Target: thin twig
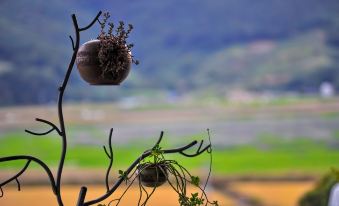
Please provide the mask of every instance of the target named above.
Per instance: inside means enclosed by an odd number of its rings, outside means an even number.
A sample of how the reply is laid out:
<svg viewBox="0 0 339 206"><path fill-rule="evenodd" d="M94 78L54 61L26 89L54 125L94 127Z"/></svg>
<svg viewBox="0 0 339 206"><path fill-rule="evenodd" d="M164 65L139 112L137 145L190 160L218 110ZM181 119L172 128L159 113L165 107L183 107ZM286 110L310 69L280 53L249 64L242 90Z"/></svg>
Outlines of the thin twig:
<svg viewBox="0 0 339 206"><path fill-rule="evenodd" d="M183 151L182 151L179 153L187 157L194 157L199 155L203 153L211 147L211 144L208 145L201 150L201 147L203 143L203 140L202 140L199 147L196 152L192 154L188 154Z"/></svg>
<svg viewBox="0 0 339 206"><path fill-rule="evenodd" d="M209 181L212 169L212 161L213 163L212 159L213 161L212 152L212 146L210 146L209 151L208 150L210 156L210 160L209 169L208 175L204 186L203 188L204 192L206 188ZM210 130L208 128L207 131L209 143L209 145L212 145L211 140L210 134Z"/></svg>
<svg viewBox="0 0 339 206"><path fill-rule="evenodd" d="M36 162L38 164L44 169L48 176L50 181L50 183L52 187L53 192L57 195L57 193L55 181L52 173L48 166L42 161L41 160L36 158L32 156L20 155L16 156L2 157L0 159L0 162L5 162L19 160L25 160L29 161L26 163L25 168L27 164L27 168L28 166L28 162L30 161ZM23 169L21 174L18 173L20 177L20 175L27 169L26 167L25 170ZM5 184L1 184L0 187L4 185ZM14 180L14 178L10 178L13 180ZM6 180L6 184L8 183Z"/></svg>
<svg viewBox="0 0 339 206"><path fill-rule="evenodd" d="M37 118L34 120L41 122L42 122L51 126L52 128L49 130L45 132L40 133L31 131L26 129L25 132L29 133L30 134L40 136L45 135L53 131L54 130L56 130L59 135L61 136L62 134L58 127L54 124L49 121L43 119Z"/></svg>
<svg viewBox="0 0 339 206"><path fill-rule="evenodd" d="M155 191L157 187L153 187L151 192L147 197L144 202L141 206L146 206L146 204L149 200Z"/></svg>
<svg viewBox="0 0 339 206"><path fill-rule="evenodd" d="M197 141L192 141L192 142L188 144L185 146L173 149L163 150L162 149L163 153L167 154L165 153L180 153L190 148L196 144L197 144Z"/></svg>
<svg viewBox="0 0 339 206"><path fill-rule="evenodd" d="M109 148L109 154L108 151L107 152L105 145L104 148L105 152L108 157L110 161L109 160L109 165L107 169L106 174L105 180L107 192L110 190L109 185L109 176L113 163L113 157L114 159L113 154L112 143L111 139L112 141L113 128L111 128L109 136L108 146Z"/></svg>
<svg viewBox="0 0 339 206"><path fill-rule="evenodd" d="M43 119L37 118L36 117L36 121L39 121L47 124L54 128L58 133L60 135L62 135L62 133L56 125L49 121Z"/></svg>
<svg viewBox="0 0 339 206"><path fill-rule="evenodd" d="M104 151L108 158L110 159L111 157L109 153L107 151L106 146L103 146Z"/></svg>
<svg viewBox="0 0 339 206"><path fill-rule="evenodd" d="M26 132L32 135L41 136L46 135L53 131L54 130L56 129L52 128L51 129L45 132L41 132L41 133L31 131L27 129L25 129L25 133Z"/></svg>
<svg viewBox="0 0 339 206"><path fill-rule="evenodd" d="M74 41L72 37L73 36L69 36L70 40L71 40L73 52L75 50L75 46Z"/></svg>
<svg viewBox="0 0 339 206"><path fill-rule="evenodd" d="M156 142L152 149L154 149L159 145L160 145L161 142L163 137L164 132L162 131L161 131L158 141Z"/></svg>
<svg viewBox="0 0 339 206"><path fill-rule="evenodd" d="M19 178L15 178L16 184L17 182L18 190L19 192L21 189L20 183L18 179Z"/></svg>
<svg viewBox="0 0 339 206"><path fill-rule="evenodd" d="M79 28L79 31L83 31L89 29L99 18L102 13L102 11L99 11L97 15L89 25L85 27L81 28Z"/></svg>
<svg viewBox="0 0 339 206"><path fill-rule="evenodd" d="M116 206L118 206L120 203L122 199L132 185L135 180L137 177L137 175L135 175L135 176L127 187L119 198L113 200L109 202L108 206L109 206L113 203L111 202L117 201Z"/></svg>
<svg viewBox="0 0 339 206"><path fill-rule="evenodd" d="M17 180L18 177L23 174L28 167L31 161L32 160L28 160L25 165L17 174L5 181L1 183L0 182L0 187L1 187L5 185L14 180ZM20 187L18 187L19 189L20 191ZM18 185L20 185L19 183Z"/></svg>
<svg viewBox="0 0 339 206"><path fill-rule="evenodd" d="M139 183L138 181L139 187L139 193L138 206L139 206L142 198L142 193L143 195L141 187L140 175L139 178Z"/></svg>

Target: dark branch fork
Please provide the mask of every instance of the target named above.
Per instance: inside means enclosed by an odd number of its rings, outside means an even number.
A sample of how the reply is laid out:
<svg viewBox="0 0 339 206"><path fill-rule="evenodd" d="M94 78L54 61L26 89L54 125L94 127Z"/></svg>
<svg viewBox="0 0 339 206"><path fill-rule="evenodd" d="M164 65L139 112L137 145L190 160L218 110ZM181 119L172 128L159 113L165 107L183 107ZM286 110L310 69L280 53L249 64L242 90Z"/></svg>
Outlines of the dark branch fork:
<svg viewBox="0 0 339 206"><path fill-rule="evenodd" d="M57 126L50 122L46 120L38 118L36 118L36 121L42 122L47 124L51 126L52 128L49 130L45 132L41 133L34 132L26 129L25 132L29 133L30 134L39 136L46 135L53 131L53 130L57 130L56 131L61 137L62 135L62 133Z"/></svg>
<svg viewBox="0 0 339 206"><path fill-rule="evenodd" d="M17 174L5 181L1 183L0 184L1 195L0 196L1 197L3 196L3 192L1 187L9 183L14 180L16 181L18 187L18 191L20 191L21 190L20 183L18 179L19 176L25 172L25 171L28 167L31 161L32 160L28 160L25 165L21 170L21 171L17 173Z"/></svg>
<svg viewBox="0 0 339 206"><path fill-rule="evenodd" d="M92 22L85 27L79 28L75 14L72 15L72 19L75 31L75 42L72 36L69 36L72 45L73 53L62 84L59 88L58 109L59 127L47 120L36 118L36 121L44 123L51 127L47 132L35 132L28 130L24 130L30 134L40 136L46 135L55 130L62 140L62 151L56 176L54 176L47 164L35 157L27 155L20 155L4 157L0 157L0 162L19 161L25 160L27 162L20 171L6 180L0 183L0 197L4 196L2 187L13 181L16 181L18 186L18 190L20 190L20 183L18 179L27 169L32 162L36 163L42 167L48 176L52 189L57 199L59 206L64 206L61 194L61 181L63 169L67 148L67 139L62 107L64 93L70 76L74 65L79 47L80 39L80 32L84 31L92 27L96 21L97 22L101 23L99 19L102 13L101 10L92 21ZM95 199L85 202L87 187L81 187L78 199L77 206L84 206L96 204L106 199L113 194L113 193L121 184L124 180L124 177L120 177L111 188L109 182L109 177L113 162L113 158L112 139L113 129L111 129L109 134L108 149L104 146L104 150L110 161L106 174L105 181L107 190L105 194ZM187 157L195 157L211 149L211 144L209 144L202 149L203 141L201 141L195 153L189 154L185 151L195 146L198 142L193 140L192 142L184 146L172 149L161 150L164 154L173 153L177 153ZM130 174L133 170L142 160L151 155L153 149L161 143L163 136L163 132L161 132L160 136L152 149L147 150L136 159L128 168L125 172L126 175Z"/></svg>

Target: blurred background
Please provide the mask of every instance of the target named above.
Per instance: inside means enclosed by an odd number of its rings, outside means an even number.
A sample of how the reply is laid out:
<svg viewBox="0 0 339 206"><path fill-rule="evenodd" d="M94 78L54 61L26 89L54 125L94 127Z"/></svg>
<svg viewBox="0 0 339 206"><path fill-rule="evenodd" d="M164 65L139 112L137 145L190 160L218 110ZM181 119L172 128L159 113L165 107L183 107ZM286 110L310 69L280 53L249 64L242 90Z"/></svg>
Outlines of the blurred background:
<svg viewBox="0 0 339 206"><path fill-rule="evenodd" d="M45 131L46 127L33 120L38 117L57 123L57 88L61 84L72 53L69 35L74 35L71 14L76 13L80 26L87 25L100 10L111 12L111 21L117 22L122 20L135 26L128 42L134 43L133 54L140 62L139 66L134 65L128 78L121 86L107 87L103 86L93 87L84 82L74 68L65 96L65 118L68 134L69 147L64 178L66 200L75 205L80 185L88 184L93 195L106 188L97 185L103 182L108 161L101 147L106 144L110 128L114 127L113 142L115 161L113 167L113 177L118 176L118 169L124 169L145 150L151 147L157 139L161 130L165 131L164 148L182 145L195 139L207 139L206 128L210 129L214 150L213 173L208 192L223 205L260 205L281 206L298 205L299 200L309 191L313 189L318 181L333 168L338 168L339 150L339 104L337 94L339 90L339 2L335 0L262 0L258 1L244 0L180 0L107 1L43 0L0 0L0 156L24 154L37 156L56 169L60 152L60 141L55 133L46 137L32 136L24 132L24 128L36 131ZM22 178L22 192L17 192L14 184L4 187L4 197L0 199L0 205L28 205L58 204L47 184L47 179L37 165L32 165ZM172 156L202 177L207 176L209 159L206 154L194 159ZM19 161L0 165L0 181L19 170L26 163ZM98 36L100 29L97 25L81 34L81 44ZM150 205L165 205L161 200L169 195L165 187ZM46 192L46 200L38 199L42 191ZM177 205L177 198L173 196L173 201L165 204Z"/></svg>

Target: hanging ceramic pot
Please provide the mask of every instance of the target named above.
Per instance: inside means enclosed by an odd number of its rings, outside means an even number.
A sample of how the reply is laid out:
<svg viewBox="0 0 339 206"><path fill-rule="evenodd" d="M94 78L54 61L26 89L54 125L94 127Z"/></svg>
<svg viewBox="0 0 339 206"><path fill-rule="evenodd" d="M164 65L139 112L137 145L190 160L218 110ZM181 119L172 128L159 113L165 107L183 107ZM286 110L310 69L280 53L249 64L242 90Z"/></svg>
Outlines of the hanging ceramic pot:
<svg viewBox="0 0 339 206"><path fill-rule="evenodd" d="M130 52L128 52L127 47L124 52L117 54L120 56L117 58L116 54L121 51L115 51L107 52L104 60L99 59L99 53L102 45L100 40L92 40L83 44L79 49L76 58L76 62L78 70L82 78L87 82L92 85L119 85L128 75L130 71L132 60ZM103 67L101 62L108 62L115 58L116 58L121 66L114 66L115 64L108 64L113 66L106 66L106 68ZM102 58L102 54L100 57Z"/></svg>
<svg viewBox="0 0 339 206"><path fill-rule="evenodd" d="M145 163L146 164L141 164L138 166L138 170L139 180L143 186L150 187L157 187L163 184L167 181L168 176L167 171L165 165L161 164L162 163L157 164L153 164Z"/></svg>

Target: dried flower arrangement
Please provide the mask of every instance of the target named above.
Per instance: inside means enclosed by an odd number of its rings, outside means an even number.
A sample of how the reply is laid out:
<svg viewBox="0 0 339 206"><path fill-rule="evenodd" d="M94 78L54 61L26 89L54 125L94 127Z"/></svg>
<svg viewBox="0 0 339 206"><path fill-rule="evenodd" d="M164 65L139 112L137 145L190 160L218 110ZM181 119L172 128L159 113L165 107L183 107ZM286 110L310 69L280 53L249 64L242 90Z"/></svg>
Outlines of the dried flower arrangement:
<svg viewBox="0 0 339 206"><path fill-rule="evenodd" d="M133 55L131 54L131 50L134 45L132 44L128 44L127 41L129 35L133 28L133 24L128 24L128 30L125 29L125 23L122 21L120 21L114 35L114 24L111 22L108 23L108 19L110 18L110 14L107 12L103 14L103 19L100 23L101 29L100 35L96 38L100 41L100 49L98 54L100 65L103 69L102 71L102 75L107 78L111 78L115 75L121 70L125 70L129 67L131 62L137 65L139 64L139 61L134 59ZM108 24L108 30L106 33L105 30L106 24Z"/></svg>
<svg viewBox="0 0 339 206"><path fill-rule="evenodd" d="M133 27L130 23L127 29L125 28L125 24L122 20L114 31L114 24L108 21L111 15L107 12L103 14L103 18L101 21L98 19L101 29L97 39L86 42L79 49L76 59L77 66L81 76L84 80L93 85L119 85L128 75L133 62L136 66L140 62L134 59L131 51L133 44L126 42L133 28ZM105 30L108 24L107 33Z"/></svg>

